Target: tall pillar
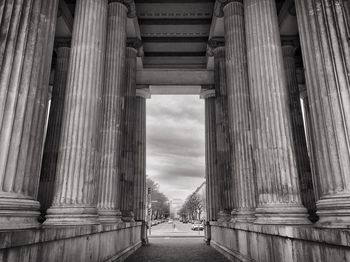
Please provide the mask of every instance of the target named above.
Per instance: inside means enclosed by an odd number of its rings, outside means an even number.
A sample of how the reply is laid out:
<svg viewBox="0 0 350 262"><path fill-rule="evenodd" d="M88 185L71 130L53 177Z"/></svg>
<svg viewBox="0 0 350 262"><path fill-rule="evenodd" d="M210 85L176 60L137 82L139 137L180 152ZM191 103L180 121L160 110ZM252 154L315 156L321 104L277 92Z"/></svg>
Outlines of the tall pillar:
<svg viewBox="0 0 350 262"><path fill-rule="evenodd" d="M34 227L38 226L39 204L36 200L39 182L41 155L40 149L43 145L43 129L38 123L44 123L46 119L42 109L46 108L45 103L48 86L48 80L51 66L52 50L57 13L58 1L24 0L22 1L4 1L0 4L2 21L0 27L1 42L0 47L0 178L0 229L13 229ZM33 157L33 152L38 153Z"/></svg>
<svg viewBox="0 0 350 262"><path fill-rule="evenodd" d="M62 126L62 121L66 88L70 54L70 41L64 41L57 44L57 61L55 71L55 75L49 117L49 119L43 156L41 171L38 196L38 200L40 203L41 214L45 216L46 210L52 205L57 163Z"/></svg>
<svg viewBox="0 0 350 262"><path fill-rule="evenodd" d="M148 244L147 234L146 211L146 99L151 98L150 92L146 89L137 89L136 92L136 119L135 117L136 124L135 128L136 134L135 138L136 142L135 161L135 172L134 195L134 213L136 221L142 221L141 238L143 244Z"/></svg>
<svg viewBox="0 0 350 262"><path fill-rule="evenodd" d="M310 216L309 218L314 221L317 220L316 213L316 206L310 161L307 149L307 145L306 141L304 123L301 106L299 88L297 78L295 60L295 47L292 41L282 41L282 47L284 62L284 66L286 74L287 85L292 126L292 134L296 159L297 169L299 177L301 196L302 202L307 209Z"/></svg>
<svg viewBox="0 0 350 262"><path fill-rule="evenodd" d="M121 222L121 214L119 204L120 191L119 193L120 173L118 167L119 149L121 142L121 127L123 100L122 93L125 68L126 34L127 8L123 3L117 2L110 2L108 8L108 17L107 40L106 56L105 79L104 90L102 96L102 117L103 121L101 131L101 159L100 164L98 210L99 216L99 220L103 223L112 223Z"/></svg>
<svg viewBox="0 0 350 262"><path fill-rule="evenodd" d="M229 126L231 143L233 147L231 157L233 182L232 184L235 195L235 209L232 213L234 221L240 222L253 221L255 218L256 198L255 194L256 190L256 176L253 164L252 130L251 119L251 109L248 79L247 53L245 36L244 21L244 11L242 1L229 1L224 8L225 30L226 52L226 60L228 99Z"/></svg>
<svg viewBox="0 0 350 262"><path fill-rule="evenodd" d="M230 164L231 150L230 145L229 130L228 107L227 87L226 80L225 51L225 46L220 46L213 49L214 56L215 90L215 119L216 125L215 129L216 137L216 157L217 157L215 177L218 183L219 192L219 208L218 221L227 222L231 220L231 212L234 205L233 200L232 179L231 162Z"/></svg>
<svg viewBox="0 0 350 262"><path fill-rule="evenodd" d="M303 58L305 64L307 87L316 150L316 163L318 167L318 178L320 186L320 198L317 202L317 213L320 218L318 226L340 228L349 228L350 224L350 109L350 82L349 78L350 62L350 46L346 19L347 15L343 1L327 0L313 0L307 1L295 0L296 6Z"/></svg>
<svg viewBox="0 0 350 262"><path fill-rule="evenodd" d="M216 221L219 210L220 212L219 201L219 195L218 180L216 179L217 161L216 148L217 150L216 137L216 131L215 108L215 89L211 89L201 92L201 98L205 100L205 121L206 153L206 174L207 208L207 217L208 221Z"/></svg>
<svg viewBox="0 0 350 262"><path fill-rule="evenodd" d="M52 206L47 212L45 225L49 226L89 224L97 224L97 203L98 161L99 127L100 107L104 74L104 65L107 19L107 0L77 0L71 48L71 53L63 117L62 135L60 142L55 188L54 200Z"/></svg>
<svg viewBox="0 0 350 262"><path fill-rule="evenodd" d="M288 96L279 31L276 6L275 0L244 0L247 48L249 80L251 98L254 140L254 155L256 162L258 193L258 205L256 211L256 223L265 224L305 224L309 223L306 210L301 201L298 176L292 141L290 111L288 101Z"/></svg>
<svg viewBox="0 0 350 262"><path fill-rule="evenodd" d="M148 90L142 89L136 89L136 116L135 120L136 122L135 129L136 133L135 140L136 149L135 154L135 169L134 192L134 213L136 221L145 221L146 197L146 99L152 98Z"/></svg>
<svg viewBox="0 0 350 262"><path fill-rule="evenodd" d="M122 219L127 222L134 221L134 190L135 168L135 149L136 151L135 138L136 134L135 129L136 120L135 122L136 112L135 108L136 104L136 66L137 50L131 47L126 47L126 53L125 76L123 91L124 103L122 138L121 170L121 203Z"/></svg>

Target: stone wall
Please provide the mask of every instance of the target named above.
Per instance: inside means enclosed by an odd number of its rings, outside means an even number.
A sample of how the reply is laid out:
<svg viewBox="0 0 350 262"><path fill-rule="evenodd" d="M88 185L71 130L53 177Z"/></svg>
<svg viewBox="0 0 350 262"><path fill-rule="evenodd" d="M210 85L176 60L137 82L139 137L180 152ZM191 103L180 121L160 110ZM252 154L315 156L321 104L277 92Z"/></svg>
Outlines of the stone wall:
<svg viewBox="0 0 350 262"><path fill-rule="evenodd" d="M233 261L248 261L271 262L343 262L350 261L350 232L345 230L323 229L318 229L312 226L272 226L266 225L244 224L221 223L211 222L211 245L226 256Z"/></svg>
<svg viewBox="0 0 350 262"><path fill-rule="evenodd" d="M9 262L18 261L22 262L29 261L56 261L60 262L79 261L90 262L103 261L121 261L141 246L141 223L136 222L132 223L126 223L111 225L102 225L84 226L22 230L7 232L0 232L0 262Z"/></svg>

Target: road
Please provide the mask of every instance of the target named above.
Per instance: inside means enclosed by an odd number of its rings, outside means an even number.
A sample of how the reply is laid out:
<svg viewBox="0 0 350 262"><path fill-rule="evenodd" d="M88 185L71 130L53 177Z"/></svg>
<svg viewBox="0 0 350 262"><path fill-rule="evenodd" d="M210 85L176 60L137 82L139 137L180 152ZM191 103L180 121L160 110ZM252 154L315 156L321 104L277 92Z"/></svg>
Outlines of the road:
<svg viewBox="0 0 350 262"><path fill-rule="evenodd" d="M177 221L174 221L174 223L170 224L166 222L152 227L151 231L151 235L148 237L167 237L165 236L174 237L203 237L204 235L204 231L195 231L191 230L192 224L190 223L185 224L181 222Z"/></svg>

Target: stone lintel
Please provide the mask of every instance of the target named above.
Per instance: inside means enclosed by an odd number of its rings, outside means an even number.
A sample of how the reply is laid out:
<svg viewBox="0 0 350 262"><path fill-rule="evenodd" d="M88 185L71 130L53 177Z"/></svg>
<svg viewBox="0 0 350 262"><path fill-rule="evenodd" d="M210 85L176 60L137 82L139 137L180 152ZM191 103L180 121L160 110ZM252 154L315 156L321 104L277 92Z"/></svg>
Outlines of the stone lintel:
<svg viewBox="0 0 350 262"><path fill-rule="evenodd" d="M216 95L215 89L211 89L207 90L203 90L200 95L200 98L203 99L207 99L213 97L217 96Z"/></svg>

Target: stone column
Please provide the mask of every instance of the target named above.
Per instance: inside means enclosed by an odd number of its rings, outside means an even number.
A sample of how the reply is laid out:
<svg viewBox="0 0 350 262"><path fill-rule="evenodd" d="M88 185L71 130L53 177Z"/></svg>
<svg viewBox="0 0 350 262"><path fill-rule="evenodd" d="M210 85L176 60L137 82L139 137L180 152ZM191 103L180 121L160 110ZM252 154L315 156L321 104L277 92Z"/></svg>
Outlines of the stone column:
<svg viewBox="0 0 350 262"><path fill-rule="evenodd" d="M55 187L54 202L48 211L44 225L48 226L98 224L96 203L97 205L98 159L98 152L100 120L100 105L104 74L104 63L107 21L107 0L77 0L76 7L71 52L63 117L62 135L60 142Z"/></svg>
<svg viewBox="0 0 350 262"><path fill-rule="evenodd" d="M296 6L303 58L305 64L307 88L311 114L314 140L316 149L316 163L318 167L318 176L320 187L320 198L317 202L318 214L320 218L318 226L341 228L348 228L350 224L350 137L350 82L349 78L350 62L350 47L345 8L342 1L328 0L314 0L306 1L296 0Z"/></svg>
<svg viewBox="0 0 350 262"><path fill-rule="evenodd" d="M122 93L125 68L126 34L127 8L123 3L117 2L110 2L108 8L108 18L107 41L106 57L105 78L104 90L102 96L102 117L103 121L101 131L101 157L100 166L98 207L99 219L102 223L114 223L121 222L121 215L119 203L120 191L120 169L118 169L118 160L120 156L121 134L122 114L123 100Z"/></svg>
<svg viewBox="0 0 350 262"><path fill-rule="evenodd" d="M205 100L205 122L206 152L206 175L207 209L207 217L208 221L216 221L218 213L220 210L219 203L219 199L218 180L216 179L217 161L216 148L217 150L216 135L215 105L215 89L211 89L201 92L201 98Z"/></svg>
<svg viewBox="0 0 350 262"><path fill-rule="evenodd" d="M135 140L136 149L135 154L135 169L134 192L134 213L136 221L145 221L146 197L146 99L152 98L149 91L144 89L136 89L136 119L135 117L136 124L135 129L136 133Z"/></svg>
<svg viewBox="0 0 350 262"><path fill-rule="evenodd" d="M231 155L230 154L231 150L230 145L229 130L228 107L227 87L226 80L225 51L225 46L215 47L213 51L214 57L215 83L215 119L216 125L215 129L216 141L216 157L217 157L215 177L218 183L219 193L218 197L220 202L219 207L218 220L222 222L227 222L231 220L231 212L234 206L233 197L234 192L232 189L232 175L230 159Z"/></svg>
<svg viewBox="0 0 350 262"><path fill-rule="evenodd" d="M279 31L276 6L275 0L244 0L248 65L252 111L254 138L254 155L256 162L258 193L258 206L256 210L256 223L267 224L308 224L307 211L301 202L298 176L292 141L290 111L288 101L288 96Z"/></svg>
<svg viewBox="0 0 350 262"><path fill-rule="evenodd" d="M57 42L57 61L55 71L54 85L53 87L49 119L43 156L40 179L38 198L41 206L41 213L44 217L47 209L51 206L53 199L54 186L55 180L58 155L60 138L61 137L62 121L67 80L70 54L70 41Z"/></svg>
<svg viewBox="0 0 350 262"><path fill-rule="evenodd" d="M58 1L25 0L21 1L3 1L0 5L1 15L0 36L1 34L0 53L0 145L1 150L0 159L0 229L13 229L34 227L38 226L37 218L39 214L39 204L36 200L39 182L41 154L37 149L43 146L43 134L41 127L38 123L44 123L46 118L41 109L46 108L45 101L48 88L48 80L51 66L52 50L57 13ZM35 159L29 160L33 157L32 153L36 151Z"/></svg>
<svg viewBox="0 0 350 262"><path fill-rule="evenodd" d="M284 62L284 66L286 74L287 85L292 126L292 134L294 145L297 168L299 179L302 202L309 212L310 220L314 221L317 220L316 213L316 206L312 175L305 134L304 122L302 112L299 89L297 78L294 51L295 53L295 45L290 41L282 41L282 47Z"/></svg>
<svg viewBox="0 0 350 262"><path fill-rule="evenodd" d="M122 219L127 222L134 221L134 190L135 168L135 154L136 150L135 141L136 131L135 133L136 115L136 66L137 50L131 47L126 47L126 54L125 77L123 90L124 102L122 137L121 171L121 203Z"/></svg>
<svg viewBox="0 0 350 262"><path fill-rule="evenodd" d="M229 1L224 8L225 30L226 52L226 60L228 99L229 127L232 147L231 161L233 181L232 185L235 196L235 209L232 213L234 221L241 222L251 221L255 219L256 195L255 197L256 187L256 176L253 164L252 130L251 119L251 109L248 79L247 53L245 36L244 21L244 11L242 1Z"/></svg>

